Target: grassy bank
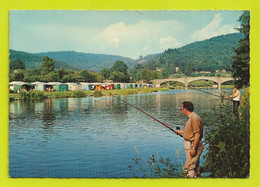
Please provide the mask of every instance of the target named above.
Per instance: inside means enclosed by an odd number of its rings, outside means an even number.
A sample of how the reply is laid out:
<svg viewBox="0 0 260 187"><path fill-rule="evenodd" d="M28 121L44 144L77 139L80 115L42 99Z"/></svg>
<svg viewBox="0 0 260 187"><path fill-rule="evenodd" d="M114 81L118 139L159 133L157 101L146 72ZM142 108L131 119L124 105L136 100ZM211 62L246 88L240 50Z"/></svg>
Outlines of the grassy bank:
<svg viewBox="0 0 260 187"><path fill-rule="evenodd" d="M54 98L67 98L72 97L76 98L83 97L92 96L96 97L118 95L124 95L139 94L156 92L161 91L167 91L171 89L167 88L143 88L137 89L139 88L135 89L127 89L109 90L105 90L95 91L91 90L87 91L76 91L56 92L48 92L34 91L15 93L11 93L10 92L9 97L11 100L16 99L24 99L30 100L35 99ZM40 97L37 96L41 95L40 96Z"/></svg>

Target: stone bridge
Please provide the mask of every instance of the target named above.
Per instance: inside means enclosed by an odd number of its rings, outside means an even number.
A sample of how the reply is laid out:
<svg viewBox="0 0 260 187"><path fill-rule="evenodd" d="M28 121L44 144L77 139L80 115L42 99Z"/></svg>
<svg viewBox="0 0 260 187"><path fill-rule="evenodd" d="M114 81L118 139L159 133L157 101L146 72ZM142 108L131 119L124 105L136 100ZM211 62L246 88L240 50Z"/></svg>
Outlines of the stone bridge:
<svg viewBox="0 0 260 187"><path fill-rule="evenodd" d="M184 84L185 85L185 89L187 89L189 83L193 81L200 80L209 80L214 82L217 83L218 87L218 89L221 89L221 84L225 82L235 80L233 77L184 77L182 78L177 78L161 79L155 79L150 81L154 84L155 84L156 87L160 87L161 84L165 82L180 82Z"/></svg>

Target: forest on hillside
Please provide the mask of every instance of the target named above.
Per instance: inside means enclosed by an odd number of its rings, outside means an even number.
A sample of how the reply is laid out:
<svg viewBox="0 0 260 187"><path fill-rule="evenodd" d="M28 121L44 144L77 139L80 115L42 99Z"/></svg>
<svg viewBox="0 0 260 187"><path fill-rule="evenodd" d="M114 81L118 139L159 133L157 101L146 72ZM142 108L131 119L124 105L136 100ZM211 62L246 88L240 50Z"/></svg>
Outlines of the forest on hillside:
<svg viewBox="0 0 260 187"><path fill-rule="evenodd" d="M138 75L144 68L153 72L156 68L160 70L164 78L169 77L170 74L176 73L176 67L178 67L178 74L184 74L187 76L195 76L199 73L203 71L207 71L212 73L213 76L216 70L224 70L231 73L232 67L232 59L231 57L235 55L234 51L238 46L239 41L244 37L241 33L235 33L233 34L229 34L216 37L206 40L192 43L183 47L176 49L170 49L143 64L137 64L132 70L132 75L136 75L135 79L138 79Z"/></svg>

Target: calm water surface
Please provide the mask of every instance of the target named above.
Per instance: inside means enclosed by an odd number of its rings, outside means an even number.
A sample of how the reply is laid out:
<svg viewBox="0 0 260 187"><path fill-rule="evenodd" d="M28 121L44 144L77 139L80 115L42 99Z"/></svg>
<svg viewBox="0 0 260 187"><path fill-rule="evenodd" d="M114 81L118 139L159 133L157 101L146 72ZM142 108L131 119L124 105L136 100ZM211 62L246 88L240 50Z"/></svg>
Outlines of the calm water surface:
<svg viewBox="0 0 260 187"><path fill-rule="evenodd" d="M151 154L158 154L164 158L168 157L181 167L181 162L185 163L185 155L183 145L183 139L176 135L171 131L139 111L116 98L109 97L103 98L88 98L76 98L48 99L36 102L24 102L18 101L10 102L9 141L9 175L12 177L46 177L79 178L126 178L133 177L132 172L129 170L128 165L135 166L132 159L139 157L148 160ZM186 119L179 108L182 102L186 100L193 101L195 108L195 112L202 116L204 112L212 116L214 106L220 102L219 98L211 95L193 90L171 90L173 91L151 93L126 96L121 96L121 98L145 111L168 125L174 129L177 127L183 128ZM219 93L217 89L207 90L213 93ZM180 149L180 156L178 159L176 151ZM141 178L142 173L135 171ZM201 158L202 163L205 161Z"/></svg>

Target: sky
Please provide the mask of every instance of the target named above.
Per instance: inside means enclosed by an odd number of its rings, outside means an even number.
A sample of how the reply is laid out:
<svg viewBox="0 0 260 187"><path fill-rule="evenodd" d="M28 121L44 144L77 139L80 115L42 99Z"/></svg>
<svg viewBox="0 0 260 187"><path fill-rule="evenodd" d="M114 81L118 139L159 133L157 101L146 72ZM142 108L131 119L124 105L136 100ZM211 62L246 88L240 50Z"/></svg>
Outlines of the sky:
<svg viewBox="0 0 260 187"><path fill-rule="evenodd" d="M241 25L237 20L244 11L233 10L205 11L156 10L158 11L105 11L91 10L87 11L79 10L11 10L9 13L9 48L15 50L33 53L55 51L73 51L98 54L118 55L135 59L138 59L140 55L145 56L149 54L161 53L170 48L178 48L196 41L200 41L224 34L234 33L239 32L235 29Z"/></svg>

